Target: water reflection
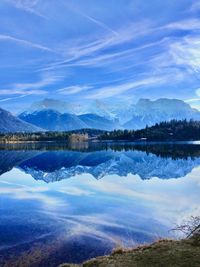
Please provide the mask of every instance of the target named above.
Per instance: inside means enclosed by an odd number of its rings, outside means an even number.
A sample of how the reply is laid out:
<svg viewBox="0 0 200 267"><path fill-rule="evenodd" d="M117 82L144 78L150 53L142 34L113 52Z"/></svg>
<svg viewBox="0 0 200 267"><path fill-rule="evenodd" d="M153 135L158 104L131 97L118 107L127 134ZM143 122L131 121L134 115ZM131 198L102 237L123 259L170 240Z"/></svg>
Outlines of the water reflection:
<svg viewBox="0 0 200 267"><path fill-rule="evenodd" d="M129 144L100 144L96 143L90 144L86 143L72 144L72 146L65 144L56 145L49 143L46 144L10 145L6 147L0 147L0 175L8 171L15 167L19 168L26 173L31 175L35 180L42 180L46 182L53 182L68 178L85 173L90 174L96 179L100 179L108 175L113 175L126 176L130 173L135 175L139 175L141 179L149 179L153 177L157 177L163 179L177 178L182 177L191 172L193 168L199 165L200 161L200 150L198 145L188 144L151 144L147 145Z"/></svg>
<svg viewBox="0 0 200 267"><path fill-rule="evenodd" d="M191 215L199 214L200 198L199 192L200 182L200 150L198 145L188 144L159 144L149 145L127 144L82 144L70 146L66 144L55 145L51 143L47 144L11 145L0 147L0 256L0 266L55 266L63 262L78 262L99 255L109 253L116 244L131 246L145 242L150 242L158 238L175 235L168 230L173 228L174 224Z"/></svg>

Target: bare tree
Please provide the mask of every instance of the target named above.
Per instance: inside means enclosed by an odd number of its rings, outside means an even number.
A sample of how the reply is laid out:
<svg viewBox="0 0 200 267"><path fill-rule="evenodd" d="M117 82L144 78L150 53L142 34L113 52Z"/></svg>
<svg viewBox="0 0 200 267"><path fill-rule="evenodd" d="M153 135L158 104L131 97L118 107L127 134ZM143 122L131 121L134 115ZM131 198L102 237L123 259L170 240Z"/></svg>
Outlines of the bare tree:
<svg viewBox="0 0 200 267"><path fill-rule="evenodd" d="M185 236L186 234L186 238L189 238L193 236L198 235L199 237L200 233L200 216L191 216L189 220L183 222L183 224L175 226L177 227L173 229L173 230L182 232Z"/></svg>

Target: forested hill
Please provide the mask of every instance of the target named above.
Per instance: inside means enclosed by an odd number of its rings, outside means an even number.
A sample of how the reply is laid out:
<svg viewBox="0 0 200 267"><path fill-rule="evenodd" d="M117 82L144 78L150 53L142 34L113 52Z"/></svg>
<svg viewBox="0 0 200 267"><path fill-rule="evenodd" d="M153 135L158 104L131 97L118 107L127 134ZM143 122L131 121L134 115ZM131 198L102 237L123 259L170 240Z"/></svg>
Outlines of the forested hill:
<svg viewBox="0 0 200 267"><path fill-rule="evenodd" d="M30 133L26 132L8 133L0 133L0 143L29 142L39 142L37 141L44 142L49 141L56 142L81 141L88 141L92 139L96 139L99 136L105 132L101 130L91 129L79 129L81 130L67 131L62 132L56 131L45 131Z"/></svg>
<svg viewBox="0 0 200 267"><path fill-rule="evenodd" d="M116 141L120 140L129 141L191 141L200 140L200 121L195 121L191 120L189 121L183 120L179 121L173 120L169 122L162 122L153 126L149 127L148 126L144 129L140 130L124 130L104 131L92 129L85 129L73 131L63 132L47 132L27 133L23 132L19 133L0 133L0 142L25 142L29 141L33 142L38 141L62 141L66 142L72 140L72 138L75 142L77 138L83 141L87 141L95 139L104 140L111 140Z"/></svg>
<svg viewBox="0 0 200 267"><path fill-rule="evenodd" d="M200 140L200 121L196 121L190 120L191 121L184 120L176 121L178 120L173 120L169 122L162 122L151 127L146 127L145 129L139 130L133 131L135 130L115 130L111 132L107 132L103 133L100 137L101 140L115 140L138 141L179 141Z"/></svg>

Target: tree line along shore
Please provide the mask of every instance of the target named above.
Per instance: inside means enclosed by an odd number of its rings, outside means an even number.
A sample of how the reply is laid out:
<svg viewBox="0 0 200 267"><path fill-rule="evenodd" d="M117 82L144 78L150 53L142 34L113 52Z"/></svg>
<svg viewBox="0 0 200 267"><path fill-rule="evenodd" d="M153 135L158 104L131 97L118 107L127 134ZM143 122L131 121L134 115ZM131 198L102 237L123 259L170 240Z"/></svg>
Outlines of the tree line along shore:
<svg viewBox="0 0 200 267"><path fill-rule="evenodd" d="M39 141L44 142L48 141L63 142L81 142L94 140L103 141L107 140L108 141L191 141L200 140L200 121L174 120L170 120L172 121L158 123L153 126L149 127L147 125L144 129L136 130L124 130L120 129L112 131L104 131L96 129L83 129L65 132L54 131L54 132L47 131L41 132L34 132L2 133L0 135L0 143L35 142Z"/></svg>

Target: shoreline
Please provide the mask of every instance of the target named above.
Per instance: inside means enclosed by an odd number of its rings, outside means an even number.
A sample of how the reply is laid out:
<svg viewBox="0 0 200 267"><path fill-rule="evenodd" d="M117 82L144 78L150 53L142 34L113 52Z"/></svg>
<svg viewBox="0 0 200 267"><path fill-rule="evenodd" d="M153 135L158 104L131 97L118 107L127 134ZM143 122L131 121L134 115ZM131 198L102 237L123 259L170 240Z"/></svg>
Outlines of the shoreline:
<svg viewBox="0 0 200 267"><path fill-rule="evenodd" d="M187 140L179 141L181 140L158 141L139 141L121 140L94 140L77 141L59 140L37 140L33 141L29 140L25 140L23 141L5 141L7 142L0 141L0 145L12 144L16 144L41 143L57 143L61 144L80 143L111 143L122 144L122 143L129 144L127 143L134 144L138 144L142 145L149 144L193 144L200 145L200 140Z"/></svg>
<svg viewBox="0 0 200 267"><path fill-rule="evenodd" d="M102 256L97 257L84 262L80 264L76 264L64 263L57 267L162 267L200 267L200 238L195 236L188 239L176 240L160 240L148 245L141 246L131 249L116 248L110 255Z"/></svg>

